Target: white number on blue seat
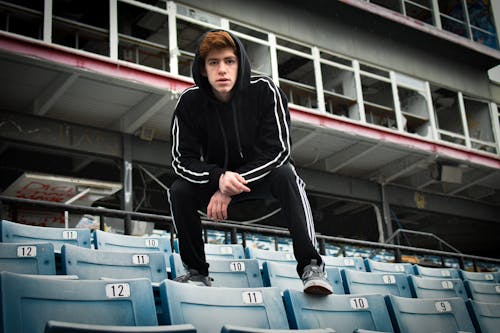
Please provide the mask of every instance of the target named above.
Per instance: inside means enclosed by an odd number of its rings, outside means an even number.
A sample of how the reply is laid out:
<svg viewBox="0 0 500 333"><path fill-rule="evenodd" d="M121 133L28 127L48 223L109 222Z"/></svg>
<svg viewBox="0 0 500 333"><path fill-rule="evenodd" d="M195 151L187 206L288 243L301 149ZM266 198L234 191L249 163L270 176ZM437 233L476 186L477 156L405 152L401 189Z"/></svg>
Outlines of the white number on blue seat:
<svg viewBox="0 0 500 333"><path fill-rule="evenodd" d="M453 285L452 281L445 280L447 281L442 281L441 284L444 290L445 289L453 289Z"/></svg>
<svg viewBox="0 0 500 333"><path fill-rule="evenodd" d="M367 298L363 297L357 297L355 298L351 298L350 301L351 308L355 309L356 310L364 309L368 309L369 306Z"/></svg>
<svg viewBox="0 0 500 333"><path fill-rule="evenodd" d="M355 264L354 265L354 260L352 259L344 259L344 266L354 266Z"/></svg>
<svg viewBox="0 0 500 333"><path fill-rule="evenodd" d="M130 297L130 287L128 283L119 283L115 284L107 284L105 288L106 296L106 297L111 298L125 298Z"/></svg>
<svg viewBox="0 0 500 333"><path fill-rule="evenodd" d="M247 291L242 293L242 299L245 304L259 304L263 303L263 296L261 292L259 291Z"/></svg>
<svg viewBox="0 0 500 333"><path fill-rule="evenodd" d="M18 246L17 249L17 256L20 257L36 257L37 255L37 250L36 246Z"/></svg>
<svg viewBox="0 0 500 333"><path fill-rule="evenodd" d="M286 253L285 256L286 259L289 260L295 260L295 258L293 254L291 253Z"/></svg>
<svg viewBox="0 0 500 333"><path fill-rule="evenodd" d="M495 288L496 292L499 293L500 293L500 285L496 285Z"/></svg>
<svg viewBox="0 0 500 333"><path fill-rule="evenodd" d="M400 272L404 272L405 270L404 266L402 265L396 265L395 267L395 271Z"/></svg>
<svg viewBox="0 0 500 333"><path fill-rule="evenodd" d="M452 310L451 304L447 301L437 301L439 302L435 302L435 307L438 312L451 312Z"/></svg>
<svg viewBox="0 0 500 333"><path fill-rule="evenodd" d="M158 248L159 244L158 240L153 238L147 238L149 239L145 239L145 246L149 248Z"/></svg>
<svg viewBox="0 0 500 333"><path fill-rule="evenodd" d="M382 278L384 283L387 284L394 284L396 283L396 279L394 275L383 275Z"/></svg>
<svg viewBox="0 0 500 333"><path fill-rule="evenodd" d="M149 255L142 254L132 255L132 263L135 265L145 265L149 264L150 260L149 259Z"/></svg>
<svg viewBox="0 0 500 333"><path fill-rule="evenodd" d="M230 270L236 272L244 272L246 269L245 264L246 263L237 261L238 262L231 262L230 265Z"/></svg>
<svg viewBox="0 0 500 333"><path fill-rule="evenodd" d="M66 230L62 232L62 238L68 240L73 240L77 239L77 233L76 231Z"/></svg>
<svg viewBox="0 0 500 333"><path fill-rule="evenodd" d="M485 280L489 280L488 281L494 280L494 278L493 274L487 273L484 275Z"/></svg>

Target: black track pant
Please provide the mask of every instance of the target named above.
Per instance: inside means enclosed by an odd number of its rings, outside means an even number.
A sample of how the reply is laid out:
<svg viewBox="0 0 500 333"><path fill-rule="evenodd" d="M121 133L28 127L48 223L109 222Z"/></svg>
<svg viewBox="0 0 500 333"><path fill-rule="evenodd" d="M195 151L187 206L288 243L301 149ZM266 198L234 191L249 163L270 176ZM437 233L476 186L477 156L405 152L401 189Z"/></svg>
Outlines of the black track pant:
<svg viewBox="0 0 500 333"><path fill-rule="evenodd" d="M323 261L315 248L316 240L311 209L304 189L305 185L301 178L296 173L294 167L290 164L286 164L274 170L262 179L249 184L251 192L238 195L234 197L230 205L237 201L259 197L263 198L271 196L277 199L280 205L282 213L292 237L294 254L298 262L297 271L300 277L304 267L310 263L311 259L316 259L319 264ZM195 184L182 179L177 179L170 188L170 197L172 213L179 240L179 247L182 260L189 268L198 270L201 274L208 275L208 266L205 257L200 216L197 211L206 207L213 193L204 185Z"/></svg>

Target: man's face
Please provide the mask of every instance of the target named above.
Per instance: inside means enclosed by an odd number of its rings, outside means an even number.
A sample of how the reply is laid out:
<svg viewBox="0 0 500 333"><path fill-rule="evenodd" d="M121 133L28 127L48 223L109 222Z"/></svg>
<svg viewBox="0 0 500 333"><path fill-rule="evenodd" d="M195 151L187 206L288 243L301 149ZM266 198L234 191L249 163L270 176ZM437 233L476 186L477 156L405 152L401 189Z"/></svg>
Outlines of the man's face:
<svg viewBox="0 0 500 333"><path fill-rule="evenodd" d="M238 59L232 48L225 48L221 49L213 49L206 55L204 70L216 98L226 103L231 97L231 91L237 81L238 71Z"/></svg>

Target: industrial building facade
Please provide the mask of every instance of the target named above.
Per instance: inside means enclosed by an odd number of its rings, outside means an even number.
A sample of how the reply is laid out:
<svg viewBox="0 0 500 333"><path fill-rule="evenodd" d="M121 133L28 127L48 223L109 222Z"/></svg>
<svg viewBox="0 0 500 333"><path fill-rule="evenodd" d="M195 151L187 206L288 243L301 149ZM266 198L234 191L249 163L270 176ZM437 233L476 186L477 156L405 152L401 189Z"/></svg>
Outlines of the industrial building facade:
<svg viewBox="0 0 500 333"><path fill-rule="evenodd" d="M269 75L286 93L292 118L293 159L306 183L318 231L322 234L379 242L389 239L398 228L433 234L465 253L495 258L500 225L500 80L495 68L500 60L495 18L500 19L500 8L486 0L468 1L406 0L384 1L343 0L300 3L293 1L260 1L64 0L0 1L0 76L3 90L0 99L0 192L15 196L11 184L31 173L120 183L123 190L102 197L94 205L169 215L166 189L174 177L170 164L170 120L179 94L192 84L190 68L199 37L209 29L227 28L244 42L255 75ZM279 226L273 201L242 208L236 219ZM427 241L420 239L410 245L427 247ZM9 209L3 209L3 218L8 217Z"/></svg>

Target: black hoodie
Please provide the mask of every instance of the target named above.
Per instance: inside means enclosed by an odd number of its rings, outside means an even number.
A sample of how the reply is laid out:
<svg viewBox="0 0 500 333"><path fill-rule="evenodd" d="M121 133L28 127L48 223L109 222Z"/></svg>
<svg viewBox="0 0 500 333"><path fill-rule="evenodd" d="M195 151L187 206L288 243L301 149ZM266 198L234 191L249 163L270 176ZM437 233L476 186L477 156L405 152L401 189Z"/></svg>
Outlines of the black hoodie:
<svg viewBox="0 0 500 333"><path fill-rule="evenodd" d="M238 76L229 102L222 102L215 98L207 78L201 74L204 64L197 50L193 64L192 73L196 85L185 90L178 100L171 124L172 138L172 165L177 175L193 183L210 185L216 192L221 174L227 170L236 172L243 176L249 183L261 179L272 171L290 160L290 117L285 94L267 77L251 77L250 64L244 47L239 39L231 34L238 47L237 55L239 59Z"/></svg>

